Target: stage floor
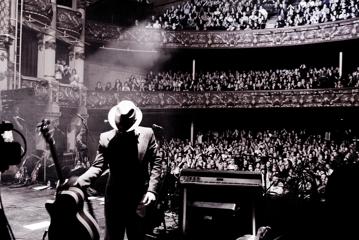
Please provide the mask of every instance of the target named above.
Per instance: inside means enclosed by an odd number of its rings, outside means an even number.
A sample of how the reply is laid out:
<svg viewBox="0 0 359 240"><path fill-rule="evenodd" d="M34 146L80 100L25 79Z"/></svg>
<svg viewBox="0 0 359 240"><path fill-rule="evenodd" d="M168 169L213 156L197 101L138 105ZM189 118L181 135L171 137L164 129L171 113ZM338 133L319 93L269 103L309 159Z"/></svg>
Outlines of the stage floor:
<svg viewBox="0 0 359 240"><path fill-rule="evenodd" d="M21 186L14 184L8 185L0 184L1 195L3 202L5 213L16 239L33 240L41 240L47 227L50 222L50 218L44 206L46 201L54 198L55 189L45 188L47 186L39 185ZM164 232L162 225L154 231L158 234L147 235L147 239L157 239L161 240L166 239L175 239L179 238L177 231L177 217L174 213L166 212L165 217L167 232ZM103 197L90 197L100 229L101 239L103 239L105 227L104 212L104 201ZM41 190L35 190L38 188L44 188Z"/></svg>
<svg viewBox="0 0 359 240"><path fill-rule="evenodd" d="M268 240L276 239L280 240L323 239L328 239L328 236L333 236L340 237L334 239L344 239L341 234L345 233L351 237L354 233L354 229L347 223L350 223L346 217L334 218L332 212L329 212L319 204L309 204L296 201L290 201L283 199L267 199L260 204L258 213L257 229L261 226L269 226L273 229L271 236ZM48 226L50 218L44 206L46 201L53 198L55 190L46 188L41 190L36 190L36 187L41 187L41 185L34 185L19 187L15 184L9 185L0 184L1 195L6 216L17 240L40 240ZM177 215L172 212L166 212L165 219L167 230L157 229L160 234L149 236L148 234L146 239L171 240L208 239L212 236L203 237L203 233L210 232L211 226L202 228L196 238L182 237L178 230L178 220ZM103 239L105 227L103 197L92 197L91 200L100 229L101 239ZM335 229L341 221L344 228ZM347 211L341 215L346 216ZM235 239L243 235L237 235ZM213 239L224 239L217 237ZM342 231L346 229L350 231ZM220 232L219 236L223 235Z"/></svg>
<svg viewBox="0 0 359 240"><path fill-rule="evenodd" d="M1 185L1 195L3 202L5 212L16 239L33 240L40 240L42 237L50 221L50 218L44 206L46 201L54 198L54 194L55 190L46 188L41 190L36 190L36 188L47 187L40 185L34 185L21 187L17 187L17 185ZM96 197L91 200L95 213L97 219L100 226L101 235L103 236L104 230L103 200L102 198Z"/></svg>

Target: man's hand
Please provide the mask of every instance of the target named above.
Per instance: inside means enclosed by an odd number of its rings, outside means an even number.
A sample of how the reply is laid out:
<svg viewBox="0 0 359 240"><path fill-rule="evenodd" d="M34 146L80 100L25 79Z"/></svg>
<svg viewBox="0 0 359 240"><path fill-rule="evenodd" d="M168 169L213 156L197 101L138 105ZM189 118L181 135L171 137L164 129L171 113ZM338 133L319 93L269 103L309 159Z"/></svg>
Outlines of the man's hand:
<svg viewBox="0 0 359 240"><path fill-rule="evenodd" d="M156 200L156 196L155 194L151 192L147 192L144 197L142 201L143 205L146 206L155 201Z"/></svg>
<svg viewBox="0 0 359 240"><path fill-rule="evenodd" d="M59 182L58 180L56 188L60 191L67 190L71 187L80 187L77 183L77 177L71 177L67 179L65 179L65 181L60 185L59 186Z"/></svg>

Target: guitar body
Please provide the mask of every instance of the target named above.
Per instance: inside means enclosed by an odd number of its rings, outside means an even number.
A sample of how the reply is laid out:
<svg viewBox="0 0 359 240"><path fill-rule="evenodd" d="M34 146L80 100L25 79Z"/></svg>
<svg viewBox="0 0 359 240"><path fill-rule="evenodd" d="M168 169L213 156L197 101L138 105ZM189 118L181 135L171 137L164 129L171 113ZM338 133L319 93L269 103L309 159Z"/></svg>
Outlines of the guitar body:
<svg viewBox="0 0 359 240"><path fill-rule="evenodd" d="M81 188L73 186L71 183L71 179L69 179L69 185L65 187L63 184L65 183L58 160L53 138L49 133L49 128L50 120L43 120L38 126L46 141L49 145L51 155L53 159L55 168L59 182L59 186L56 193L55 200L47 201L45 206L51 218L50 225L48 229L48 240L100 240L99 226L95 219L91 203L87 199L88 211L85 207L85 203L86 197Z"/></svg>
<svg viewBox="0 0 359 240"><path fill-rule="evenodd" d="M48 239L51 240L88 240L100 240L98 223L96 221L86 210L84 204L84 193L80 188L74 187L70 187L69 189L61 191L56 195L56 199L53 201L47 201L45 206L51 218L51 222L48 231Z"/></svg>

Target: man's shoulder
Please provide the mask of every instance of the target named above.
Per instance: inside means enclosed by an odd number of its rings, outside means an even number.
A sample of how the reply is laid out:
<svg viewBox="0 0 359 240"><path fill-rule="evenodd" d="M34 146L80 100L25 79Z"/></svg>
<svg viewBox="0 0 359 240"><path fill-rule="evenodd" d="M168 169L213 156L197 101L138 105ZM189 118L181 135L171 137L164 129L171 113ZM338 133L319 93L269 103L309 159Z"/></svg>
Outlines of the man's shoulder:
<svg viewBox="0 0 359 240"><path fill-rule="evenodd" d="M104 132L101 133L101 135L105 136L109 135L113 135L116 134L116 130L115 129L111 129L111 130Z"/></svg>
<svg viewBox="0 0 359 240"><path fill-rule="evenodd" d="M113 138L116 134L116 130L114 129L112 129L112 130L104 132L103 131L100 135L100 140L105 140L105 139L109 140Z"/></svg>
<svg viewBox="0 0 359 240"><path fill-rule="evenodd" d="M153 132L152 128L148 127L138 126L136 129L137 131L142 132Z"/></svg>
<svg viewBox="0 0 359 240"><path fill-rule="evenodd" d="M141 135L150 137L150 136L155 133L153 133L153 129L149 127L145 127L139 126L135 129L136 133L137 134L141 134Z"/></svg>
<svg viewBox="0 0 359 240"><path fill-rule="evenodd" d="M153 129L149 127L138 126L135 130L138 133L147 135L148 134L153 134ZM116 134L116 131L117 130L113 129L108 131L100 133L100 138L109 139L113 138Z"/></svg>

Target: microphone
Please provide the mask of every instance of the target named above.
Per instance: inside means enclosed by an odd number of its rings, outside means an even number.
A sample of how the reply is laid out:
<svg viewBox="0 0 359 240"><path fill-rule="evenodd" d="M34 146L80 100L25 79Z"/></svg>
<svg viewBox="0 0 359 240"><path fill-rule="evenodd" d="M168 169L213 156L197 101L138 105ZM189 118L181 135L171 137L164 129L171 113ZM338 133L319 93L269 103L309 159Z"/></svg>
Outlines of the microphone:
<svg viewBox="0 0 359 240"><path fill-rule="evenodd" d="M155 129L163 130L164 128L161 126L156 124L152 124L152 128Z"/></svg>
<svg viewBox="0 0 359 240"><path fill-rule="evenodd" d="M81 120L85 122L85 120L80 114L76 113L76 117L77 115Z"/></svg>
<svg viewBox="0 0 359 240"><path fill-rule="evenodd" d="M88 126L86 124L86 119L85 121L84 116L83 118L80 114L76 113L75 115L79 117L81 119L82 123L85 127L87 131L89 131L88 128Z"/></svg>
<svg viewBox="0 0 359 240"><path fill-rule="evenodd" d="M25 119L24 119L19 116L15 116L15 118L25 122Z"/></svg>

